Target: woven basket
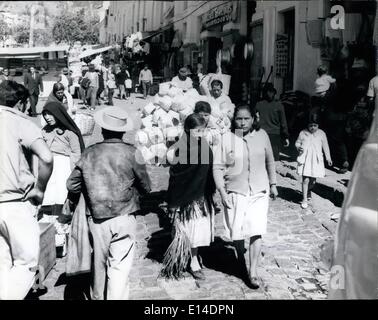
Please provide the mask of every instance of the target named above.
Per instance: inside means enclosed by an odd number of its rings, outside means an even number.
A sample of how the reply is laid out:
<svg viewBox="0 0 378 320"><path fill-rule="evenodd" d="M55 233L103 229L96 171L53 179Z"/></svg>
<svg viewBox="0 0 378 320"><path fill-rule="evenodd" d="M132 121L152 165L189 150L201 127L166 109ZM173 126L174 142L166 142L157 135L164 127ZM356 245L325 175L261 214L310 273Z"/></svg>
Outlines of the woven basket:
<svg viewBox="0 0 378 320"><path fill-rule="evenodd" d="M92 135L94 130L95 124L94 118L92 115L83 113L78 113L75 118L75 122L80 130L83 137L84 136Z"/></svg>

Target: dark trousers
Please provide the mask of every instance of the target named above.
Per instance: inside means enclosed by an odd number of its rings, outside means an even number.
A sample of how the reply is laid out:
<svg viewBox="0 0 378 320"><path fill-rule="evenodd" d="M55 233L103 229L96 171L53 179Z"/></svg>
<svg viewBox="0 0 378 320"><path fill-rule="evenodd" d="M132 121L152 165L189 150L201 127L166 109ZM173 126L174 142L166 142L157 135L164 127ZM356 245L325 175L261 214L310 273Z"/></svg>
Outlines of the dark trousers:
<svg viewBox="0 0 378 320"><path fill-rule="evenodd" d="M281 147L281 136L278 134L268 134L272 148L274 157L274 160L277 161L279 160L279 155Z"/></svg>
<svg viewBox="0 0 378 320"><path fill-rule="evenodd" d="M126 97L129 98L131 93L131 89L129 88L124 89L126 90Z"/></svg>
<svg viewBox="0 0 378 320"><path fill-rule="evenodd" d="M114 89L112 89L108 88L108 105L112 106L114 105L113 102Z"/></svg>
<svg viewBox="0 0 378 320"><path fill-rule="evenodd" d="M125 85L123 84L119 84L118 86L119 94L119 98L122 99L126 97L125 90Z"/></svg>
<svg viewBox="0 0 378 320"><path fill-rule="evenodd" d="M150 83L149 81L141 81L143 90L143 95L145 99L149 93Z"/></svg>
<svg viewBox="0 0 378 320"><path fill-rule="evenodd" d="M34 114L38 113L37 112L36 108L38 101L38 95L34 93L32 94L31 94L29 98L30 104L30 106L29 113Z"/></svg>
<svg viewBox="0 0 378 320"><path fill-rule="evenodd" d="M330 134L327 134L331 155L332 160L333 158L334 165L341 168L345 162L348 162L348 153L345 138Z"/></svg>
<svg viewBox="0 0 378 320"><path fill-rule="evenodd" d="M90 86L87 91L87 98L90 102L90 104L91 108L95 108L96 104L96 100L98 88L96 87L92 87Z"/></svg>

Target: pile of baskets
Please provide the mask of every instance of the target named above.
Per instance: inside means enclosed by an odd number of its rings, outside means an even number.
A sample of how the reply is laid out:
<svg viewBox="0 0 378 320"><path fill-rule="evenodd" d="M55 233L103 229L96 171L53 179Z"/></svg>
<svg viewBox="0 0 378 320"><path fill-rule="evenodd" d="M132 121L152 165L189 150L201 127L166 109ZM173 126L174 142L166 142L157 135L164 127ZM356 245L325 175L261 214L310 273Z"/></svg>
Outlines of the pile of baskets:
<svg viewBox="0 0 378 320"><path fill-rule="evenodd" d="M169 147L173 145L180 137L183 132L183 124L187 116L193 113L197 101L206 101L211 105L212 112L210 121L218 126L220 131L229 129L231 124L227 116L223 115L219 107L214 98L206 96L200 95L196 89L190 89L185 92L181 89L174 86L169 82L159 84L159 92L154 96L154 100L145 105L141 113L142 125L141 129L136 132L135 139L135 144L141 153L145 163L154 164L161 164L166 162L166 155Z"/></svg>

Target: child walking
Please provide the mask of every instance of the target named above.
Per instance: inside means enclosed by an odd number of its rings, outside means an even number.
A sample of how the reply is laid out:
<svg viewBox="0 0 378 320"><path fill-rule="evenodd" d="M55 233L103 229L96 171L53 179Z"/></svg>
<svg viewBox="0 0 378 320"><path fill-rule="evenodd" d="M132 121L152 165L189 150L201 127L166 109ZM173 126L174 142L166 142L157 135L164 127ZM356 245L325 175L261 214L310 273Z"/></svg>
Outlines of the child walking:
<svg viewBox="0 0 378 320"><path fill-rule="evenodd" d="M303 198L301 206L304 209L308 207L308 203L311 199L311 191L316 182L316 178L320 178L325 176L325 170L323 156L323 152L329 166L332 166L332 162L327 138L325 132L319 128L319 115L316 113L312 113L309 117L308 125L307 129L301 131L295 145L299 153L297 160L298 164L297 173L303 176L302 187Z"/></svg>

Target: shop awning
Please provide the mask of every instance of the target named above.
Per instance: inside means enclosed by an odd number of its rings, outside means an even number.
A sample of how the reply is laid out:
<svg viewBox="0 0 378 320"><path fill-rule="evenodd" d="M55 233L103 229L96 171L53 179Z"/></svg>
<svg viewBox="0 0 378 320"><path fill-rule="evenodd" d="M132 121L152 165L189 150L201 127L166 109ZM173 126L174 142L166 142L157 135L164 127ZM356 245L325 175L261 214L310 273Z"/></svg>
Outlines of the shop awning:
<svg viewBox="0 0 378 320"><path fill-rule="evenodd" d="M19 59L31 59L40 58L40 54L32 55L24 55L20 54L22 55L0 55L0 59L14 59L12 58Z"/></svg>
<svg viewBox="0 0 378 320"><path fill-rule="evenodd" d="M0 48L0 56L4 56L23 55L39 55L40 53L49 52L64 51L68 51L69 47L68 45L64 45L62 46L57 46L41 47L21 48Z"/></svg>
<svg viewBox="0 0 378 320"><path fill-rule="evenodd" d="M96 55L109 50L112 49L112 46L108 46L106 47L95 49L88 49L83 52L79 55L79 59L81 59L92 55Z"/></svg>
<svg viewBox="0 0 378 320"><path fill-rule="evenodd" d="M143 37L141 41L145 41L150 40L154 37L163 33L166 30L161 30L163 29L156 31L153 32L143 33Z"/></svg>

